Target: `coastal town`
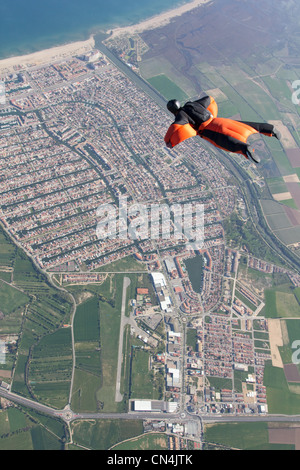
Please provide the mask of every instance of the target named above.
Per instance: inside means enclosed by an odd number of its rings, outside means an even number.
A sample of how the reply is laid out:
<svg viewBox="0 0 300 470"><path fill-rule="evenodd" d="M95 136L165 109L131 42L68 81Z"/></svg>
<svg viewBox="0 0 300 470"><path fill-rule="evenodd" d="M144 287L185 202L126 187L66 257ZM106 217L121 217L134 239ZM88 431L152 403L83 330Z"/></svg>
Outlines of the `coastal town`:
<svg viewBox="0 0 300 470"><path fill-rule="evenodd" d="M263 315L264 297L245 277L241 266L262 273L285 273L296 288L300 283L299 275L276 264L259 259L243 248L235 249L227 244L223 223L236 208L244 216L245 206L238 188L230 183L230 175L199 141L185 142L180 148L171 151L164 146L163 139L169 117L166 111L130 80L101 52L95 51L42 66L38 65L17 69L2 78L5 84L6 103L0 106L0 150L1 190L0 219L7 233L34 261L37 267L55 280L60 288L70 284L90 284L103 282L107 275L100 270L129 256L141 263L150 280L156 303L152 302L148 287L140 286L131 301L130 326L147 351L153 351L158 344L157 327L163 321L166 334L164 353L152 354L151 367L163 368L165 376L165 392L162 400L135 399L130 401L130 412L167 413L186 412L193 416L216 414L246 415L250 414L265 415L268 411L266 388L263 384L265 362L271 360L267 321ZM152 205L202 205L204 209L203 243L198 248L191 248L186 233L180 239L174 236L175 226L170 218L170 237L163 237L158 223L156 239L137 230L135 239L128 237L110 237L99 239L96 228L99 223L99 207L108 207L118 213L120 197L126 198L129 206L141 205L150 211ZM191 423L185 426L179 419L173 426L171 433L179 436L171 445L180 448L180 436L197 436L200 430ZM194 277L188 261L199 259L203 264ZM146 430L165 428L165 423L150 421L145 422ZM131 226L141 225L134 215L126 214ZM143 318L147 328L140 327Z"/></svg>

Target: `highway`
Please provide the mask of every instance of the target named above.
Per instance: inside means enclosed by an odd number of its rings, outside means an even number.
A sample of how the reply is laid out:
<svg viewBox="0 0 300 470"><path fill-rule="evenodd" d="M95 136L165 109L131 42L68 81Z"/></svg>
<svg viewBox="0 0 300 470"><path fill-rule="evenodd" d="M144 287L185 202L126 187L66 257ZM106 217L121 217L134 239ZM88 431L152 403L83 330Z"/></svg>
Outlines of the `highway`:
<svg viewBox="0 0 300 470"><path fill-rule="evenodd" d="M147 412L109 413L74 413L68 406L62 410L57 410L29 399L8 391L0 387L0 396L20 405L31 408L37 411L53 417L58 417L68 422L78 419L112 419L121 420L119 419L131 420L142 419L140 420L153 419L171 421L189 422L193 420L198 422L207 423L219 423L242 422L279 422L300 423L300 415L274 415L270 414L266 415L251 415L205 414L199 415L188 413L170 413L161 412L159 413Z"/></svg>

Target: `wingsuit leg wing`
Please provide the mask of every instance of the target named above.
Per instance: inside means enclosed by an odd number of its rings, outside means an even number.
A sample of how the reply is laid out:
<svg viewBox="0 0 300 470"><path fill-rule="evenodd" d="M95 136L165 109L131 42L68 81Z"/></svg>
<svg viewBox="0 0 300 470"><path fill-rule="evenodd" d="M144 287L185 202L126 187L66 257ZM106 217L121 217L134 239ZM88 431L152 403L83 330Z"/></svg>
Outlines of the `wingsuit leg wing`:
<svg viewBox="0 0 300 470"><path fill-rule="evenodd" d="M274 125L267 123L262 123L243 121L236 121L247 125L253 128L259 132L261 134L268 136L274 136L274 132L275 128Z"/></svg>
<svg viewBox="0 0 300 470"><path fill-rule="evenodd" d="M230 152L242 154L248 159L248 147L247 140L250 135L257 134L258 130L245 123L232 120L225 118L214 118L204 129L199 131L200 136L217 147Z"/></svg>
<svg viewBox="0 0 300 470"><path fill-rule="evenodd" d="M247 159L251 159L256 163L260 163L260 158L249 151L249 146L247 142L248 138L252 135L258 133L268 136L280 138L280 133L276 131L272 124L243 121L236 121L224 118L216 118L207 126L201 131L198 132L200 136L217 147L230 152L244 155Z"/></svg>

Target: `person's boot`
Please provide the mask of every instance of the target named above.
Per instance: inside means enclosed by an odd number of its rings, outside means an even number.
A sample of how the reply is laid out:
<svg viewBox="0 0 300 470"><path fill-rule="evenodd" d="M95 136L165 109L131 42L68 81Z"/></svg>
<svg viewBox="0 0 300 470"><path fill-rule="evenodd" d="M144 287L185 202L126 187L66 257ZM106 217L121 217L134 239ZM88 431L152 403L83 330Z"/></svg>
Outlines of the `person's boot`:
<svg viewBox="0 0 300 470"><path fill-rule="evenodd" d="M255 155L255 156L251 153L249 149L247 149L246 152L246 158L250 159L256 163L260 163L260 157Z"/></svg>
<svg viewBox="0 0 300 470"><path fill-rule="evenodd" d="M280 131L275 128L274 127L272 134L272 136L277 138L279 140L281 139L281 135Z"/></svg>

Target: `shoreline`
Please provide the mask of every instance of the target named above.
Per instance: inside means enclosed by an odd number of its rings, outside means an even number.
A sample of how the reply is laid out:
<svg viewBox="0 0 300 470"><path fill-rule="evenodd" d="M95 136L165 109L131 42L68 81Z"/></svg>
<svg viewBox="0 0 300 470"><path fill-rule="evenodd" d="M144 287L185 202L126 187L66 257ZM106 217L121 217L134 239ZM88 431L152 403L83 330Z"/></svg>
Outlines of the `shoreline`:
<svg viewBox="0 0 300 470"><path fill-rule="evenodd" d="M31 66L40 65L68 57L85 53L93 49L95 44L94 36L92 34L89 39L83 41L79 41L62 45L39 51L19 56L15 56L0 60L0 76Z"/></svg>
<svg viewBox="0 0 300 470"><path fill-rule="evenodd" d="M178 7L164 12L142 21L134 25L129 26L119 27L106 31L107 34L110 34L108 40L115 37L124 34L128 34L139 33L151 29L155 29L169 24L172 19L203 5L210 2L212 0L193 0L183 5Z"/></svg>
<svg viewBox="0 0 300 470"><path fill-rule="evenodd" d="M52 47L51 48L23 55L10 57L0 60L0 76L4 76L8 74L16 72L31 66L37 66L52 62L69 57L86 53L93 49L95 45L95 40L94 38L97 33L92 33L89 39ZM106 34L109 34L108 40L121 35L139 33L151 29L155 29L167 25L172 19L192 10L211 1L212 0L193 0L181 6L164 12L142 21L134 25L114 28L107 31Z"/></svg>

